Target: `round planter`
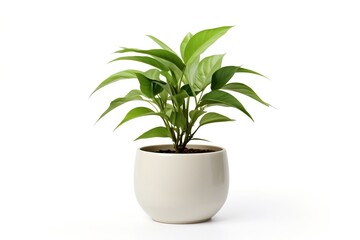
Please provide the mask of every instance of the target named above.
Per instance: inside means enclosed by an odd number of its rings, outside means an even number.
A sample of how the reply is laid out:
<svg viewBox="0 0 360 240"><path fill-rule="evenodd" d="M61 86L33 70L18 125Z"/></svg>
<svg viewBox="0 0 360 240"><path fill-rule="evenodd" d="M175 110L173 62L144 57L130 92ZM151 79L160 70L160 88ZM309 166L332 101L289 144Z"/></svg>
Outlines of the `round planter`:
<svg viewBox="0 0 360 240"><path fill-rule="evenodd" d="M219 147L203 145L188 145L188 148L211 149L215 152L178 154L174 153L163 153L151 152L162 149L172 149L172 145L157 145L144 147L137 150L135 165L135 172L134 176L135 192L138 201L142 208L153 220L165 223L193 223L206 221L210 219L218 212L225 202L227 196L229 184L228 163L225 149Z"/></svg>

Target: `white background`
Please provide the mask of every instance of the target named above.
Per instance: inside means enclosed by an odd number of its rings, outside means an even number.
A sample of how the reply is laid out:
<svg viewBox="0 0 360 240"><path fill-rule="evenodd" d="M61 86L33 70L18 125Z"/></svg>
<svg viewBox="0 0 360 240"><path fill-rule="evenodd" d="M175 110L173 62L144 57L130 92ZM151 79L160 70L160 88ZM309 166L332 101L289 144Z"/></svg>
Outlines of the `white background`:
<svg viewBox="0 0 360 240"><path fill-rule="evenodd" d="M359 119L360 46L359 27L360 18L356 1L318 1L314 0L292 1L162 1L158 0L106 1L46 1L4 0L0 5L0 239L87 239L111 240L116 239L305 239L359 239L359 179ZM112 130L131 106L116 110L95 126L94 122L112 99L123 95L135 81L121 82L100 91L89 99L89 94L108 75L133 65L128 62L107 64L119 46L146 48L156 47L145 35L153 34L175 48L186 33L224 25L237 25L210 49L208 53L227 53L223 64L242 65L267 75L270 80L238 74L237 79L248 84L276 108L266 108L248 99L241 100L256 120L254 124L239 112L226 110L237 122L205 126L198 136L210 139L213 143L227 148L230 166L231 184L227 203L211 222L193 225L169 225L152 222L139 207L134 196L132 181L135 150L139 146L166 142L163 138L131 142L141 133L157 123L155 118L138 119L113 132Z"/></svg>

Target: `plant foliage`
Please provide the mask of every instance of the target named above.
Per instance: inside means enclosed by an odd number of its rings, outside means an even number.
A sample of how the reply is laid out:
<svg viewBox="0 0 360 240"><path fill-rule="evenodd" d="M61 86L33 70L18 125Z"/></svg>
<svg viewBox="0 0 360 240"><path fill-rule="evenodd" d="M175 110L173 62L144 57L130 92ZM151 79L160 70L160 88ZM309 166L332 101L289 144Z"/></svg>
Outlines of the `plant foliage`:
<svg viewBox="0 0 360 240"><path fill-rule="evenodd" d="M131 90L126 96L114 99L100 117L99 120L112 110L130 101L143 101L148 107L137 107L129 111L116 128L127 122L136 118L155 115L162 119L163 125L151 129L140 135L136 140L140 139L158 137L166 137L171 138L176 152L183 152L190 140L200 139L194 137L199 128L207 124L219 122L234 121L228 117L215 112L208 112L209 107L214 106L231 107L239 110L251 119L253 118L240 102L231 92L243 94L269 107L269 104L265 102L249 87L243 83L229 82L236 73L247 73L263 76L254 71L238 66L222 66L223 55L214 55L201 58L201 54L229 30L231 26L222 27L204 30L195 34L187 33L180 45L180 56L163 42L155 37L148 35L161 48L147 50L132 48L122 48L115 53L127 55L118 57L110 62L125 60L141 62L152 67L147 72L131 69L121 71L112 75L99 84L93 93L109 84L126 79L136 79L139 84L139 89Z"/></svg>

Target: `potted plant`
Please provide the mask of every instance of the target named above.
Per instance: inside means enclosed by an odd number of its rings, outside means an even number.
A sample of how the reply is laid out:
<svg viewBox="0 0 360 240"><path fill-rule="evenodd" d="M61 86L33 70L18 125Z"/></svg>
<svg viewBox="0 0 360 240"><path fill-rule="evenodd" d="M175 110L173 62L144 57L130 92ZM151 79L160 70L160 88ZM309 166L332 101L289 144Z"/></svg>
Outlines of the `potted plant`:
<svg viewBox="0 0 360 240"><path fill-rule="evenodd" d="M139 89L133 89L124 96L113 100L100 117L100 119L116 108L130 101L139 101L144 104L129 111L115 129L127 122L140 117L151 116L158 116L162 121L163 125L154 127L140 135L136 140L148 138L161 137L170 138L173 144L148 146L137 149L135 168L135 192L139 203L147 214L157 221L168 223L191 223L205 221L213 217L225 202L228 191L228 163L225 149L220 147L205 145L189 145L190 140L204 140L196 137L198 129L210 123L233 121L232 119L216 112L211 111L212 106L232 107L239 110L252 120L252 117L236 97L230 92L241 93L269 107L252 89L243 83L235 82L228 83L236 73L247 73L263 76L254 71L238 66L222 66L223 54L204 57L200 56L204 51L232 27L225 26L201 31L193 35L189 32L180 44L180 55L163 42L153 36L147 36L161 47L157 49L144 50L135 48L122 48L115 53L124 54L112 61L130 60L139 62L152 66L148 71L130 70L123 70L110 76L97 87L93 93L102 88L117 81L127 79L133 79L139 82Z"/></svg>

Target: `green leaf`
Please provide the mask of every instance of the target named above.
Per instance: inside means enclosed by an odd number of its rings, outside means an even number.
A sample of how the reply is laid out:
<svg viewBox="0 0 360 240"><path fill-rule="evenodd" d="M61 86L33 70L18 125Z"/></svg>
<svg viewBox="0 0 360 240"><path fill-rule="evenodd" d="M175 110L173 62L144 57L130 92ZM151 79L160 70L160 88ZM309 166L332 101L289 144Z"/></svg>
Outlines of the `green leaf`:
<svg viewBox="0 0 360 240"><path fill-rule="evenodd" d="M136 107L128 112L124 118L120 123L115 129L116 129L122 125L122 124L135 118L142 117L142 116L157 115L154 111L148 108L144 107Z"/></svg>
<svg viewBox="0 0 360 240"><path fill-rule="evenodd" d="M141 139L157 137L167 137L171 138L171 135L168 130L164 127L156 127L144 133L137 138L136 137L135 141Z"/></svg>
<svg viewBox="0 0 360 240"><path fill-rule="evenodd" d="M165 77L166 78L166 82L170 85L174 87L178 86L177 85L176 79L174 79L174 77L172 75L165 71L161 71L161 75Z"/></svg>
<svg viewBox="0 0 360 240"><path fill-rule="evenodd" d="M112 101L106 111L101 115L97 121L98 121L108 113L114 109L120 106L125 103L129 102L130 101L139 100L143 100L141 96L141 92L138 90L131 90L125 97L119 98L118 98Z"/></svg>
<svg viewBox="0 0 360 240"><path fill-rule="evenodd" d="M181 55L182 59L184 59L185 51L185 49L189 41L193 35L190 33L188 33L184 38L181 43L180 48Z"/></svg>
<svg viewBox="0 0 360 240"><path fill-rule="evenodd" d="M221 89L234 91L245 95L267 106L269 106L271 105L267 103L262 100L251 88L244 84L240 83L230 83L226 85L222 87L223 88Z"/></svg>
<svg viewBox="0 0 360 240"><path fill-rule="evenodd" d="M130 60L145 63L149 65L153 66L162 70L168 71L169 69L166 65L153 58L145 56L123 56L125 57L120 57L115 59L110 62L112 62L120 60Z"/></svg>
<svg viewBox="0 0 360 240"><path fill-rule="evenodd" d="M187 44L184 52L184 56L183 58L185 63L191 62L191 61L197 57L202 53L218 39L226 33L231 27L232 26L226 26L222 27L204 30L197 33L192 37L190 39Z"/></svg>
<svg viewBox="0 0 360 240"><path fill-rule="evenodd" d="M198 92L193 92L193 91L190 86L189 84L186 84L182 86L181 89L182 90L187 91L185 92L189 95L187 96L194 96L194 94L196 95L200 92L196 91Z"/></svg>
<svg viewBox="0 0 360 240"><path fill-rule="evenodd" d="M202 109L196 109L198 110L194 110L190 111L189 115L193 123L195 123L198 118L205 113L207 112Z"/></svg>
<svg viewBox="0 0 360 240"><path fill-rule="evenodd" d="M201 119L199 123L201 127L202 126L206 124L218 122L231 121L235 121L223 115L216 113L212 112L208 112L210 113L206 113Z"/></svg>
<svg viewBox="0 0 360 240"><path fill-rule="evenodd" d="M182 106L185 102L184 99L190 96L188 94L185 90L181 90L180 92L172 96L173 99L176 104L177 108L178 107Z"/></svg>
<svg viewBox="0 0 360 240"><path fill-rule="evenodd" d="M256 72L251 70L236 66L226 66L217 70L212 76L211 85L211 89L214 90L222 88L233 76L236 72L241 72L254 74L265 77L259 73Z"/></svg>
<svg viewBox="0 0 360 240"><path fill-rule="evenodd" d="M149 55L163 59L170 62L174 64L181 70L185 69L185 65L181 59L174 53L167 50L162 49L158 49L144 50L132 48L123 48L123 49L116 52L116 53L135 52Z"/></svg>
<svg viewBox="0 0 360 240"><path fill-rule="evenodd" d="M106 79L94 90L90 96L94 94L95 92L103 87L104 87L110 84L120 80L127 79L136 78L136 73L137 73L141 72L137 70L123 70L125 71L121 71L112 75Z"/></svg>
<svg viewBox="0 0 360 240"><path fill-rule="evenodd" d="M232 107L236 108L241 111L253 120L253 119L249 113L248 113L244 107L235 97L230 94L229 93L218 90L213 90L202 97L200 104L200 106L213 105L218 105L223 106Z"/></svg>
<svg viewBox="0 0 360 240"><path fill-rule="evenodd" d="M178 127L179 127L184 130L186 127L186 119L183 112L182 111L176 112L178 111L172 111L171 115L170 116L171 123Z"/></svg>
<svg viewBox="0 0 360 240"><path fill-rule="evenodd" d="M157 69L151 69L142 74L148 78L156 80L160 80L160 71Z"/></svg>
<svg viewBox="0 0 360 240"><path fill-rule="evenodd" d="M136 75L139 81L140 85L140 89L141 91L146 97L151 98L163 91L163 87L159 84L156 84L162 81L160 81L151 79L142 74L138 73Z"/></svg>
<svg viewBox="0 0 360 240"><path fill-rule="evenodd" d="M184 74L186 78L183 78L183 82L186 84L188 83L192 87L194 87L195 77L196 72L199 64L199 60L201 58L198 56L191 62L187 64Z"/></svg>
<svg viewBox="0 0 360 240"><path fill-rule="evenodd" d="M221 66L222 60L224 56L224 54L220 55L215 55L204 58L199 64L197 70L195 77L194 86L199 90L204 90L211 82L211 78L214 72L218 70Z"/></svg>
<svg viewBox="0 0 360 240"><path fill-rule="evenodd" d="M170 47L163 42L157 38L151 35L147 35L147 37L148 37L158 44L158 45L164 49L169 51L175 53Z"/></svg>

